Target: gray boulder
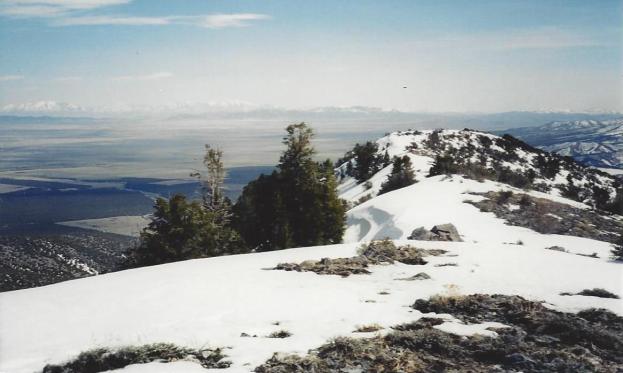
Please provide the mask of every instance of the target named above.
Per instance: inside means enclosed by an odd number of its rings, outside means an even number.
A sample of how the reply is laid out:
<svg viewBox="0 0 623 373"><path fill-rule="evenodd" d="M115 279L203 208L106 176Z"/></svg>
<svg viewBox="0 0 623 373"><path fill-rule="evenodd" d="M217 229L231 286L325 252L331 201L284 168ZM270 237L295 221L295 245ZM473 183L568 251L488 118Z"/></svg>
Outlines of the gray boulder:
<svg viewBox="0 0 623 373"><path fill-rule="evenodd" d="M455 226L451 223L436 225L429 231L422 227L414 229L408 239L414 240L435 241L446 241L461 242L463 241L460 236Z"/></svg>

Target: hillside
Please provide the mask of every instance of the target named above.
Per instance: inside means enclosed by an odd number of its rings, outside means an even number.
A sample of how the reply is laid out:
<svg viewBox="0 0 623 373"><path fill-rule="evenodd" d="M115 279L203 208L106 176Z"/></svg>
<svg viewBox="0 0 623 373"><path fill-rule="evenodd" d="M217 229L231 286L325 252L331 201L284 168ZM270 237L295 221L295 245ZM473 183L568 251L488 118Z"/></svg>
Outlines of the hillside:
<svg viewBox="0 0 623 373"><path fill-rule="evenodd" d="M424 329L428 338L439 338L458 347L446 359L465 358L456 364L474 364L474 371L489 371L493 363L465 357L458 346L465 341L510 344L517 343L516 335L541 334L516 320L534 320L546 316L562 330L608 330L611 346L594 346L587 334L585 342L561 340L552 327L535 346L526 340L522 350L497 350L496 361L507 370L535 371L547 364L566 364L568 371L595 370L614 371L621 358L610 350L623 343L620 327L623 305L620 299L602 297L582 290L598 288L622 297L621 264L609 259L614 235L622 232L621 216L594 207L616 203L617 183L614 178L529 147L515 140L474 131L399 131L377 140L379 156L409 156L418 181L413 185L376 196L392 167L380 169L367 180L357 181L347 174L348 159L336 170L343 176L339 189L341 197L351 202L344 244L202 259L118 272L43 287L0 293L0 371L20 373L40 370L47 364L59 364L90 348L167 342L198 349L221 347L231 365L224 372L267 372L311 372L314 364L340 364L346 349L331 355L337 343L348 343L337 336L388 346L420 335L417 330ZM516 318L493 312L471 315L449 306L462 300L483 299L466 297L473 294L504 294L525 297ZM370 240L392 238L396 252L415 252L415 259L374 259L360 248ZM191 361L174 361L167 364L155 363L128 366L123 372L205 372L201 366ZM411 239L421 226L425 231L447 222L454 225L462 242ZM461 172L427 177L438 156L452 154ZM576 312L599 307L609 326L598 328L586 312L577 317ZM540 357L583 349L582 356L575 358L571 353L544 363ZM342 266L342 276L304 272L315 265L325 273ZM440 306L426 300L437 294L451 300ZM401 361L395 350L378 361ZM365 371L362 361L341 371ZM569 185L576 187L577 200L567 198ZM414 349L405 344L401 350L429 351L424 347ZM596 188L607 191L607 201L597 193ZM478 334L480 338L451 339ZM307 358L308 350L322 347ZM406 371L427 371L413 366ZM431 362L422 357L422 367ZM507 302L497 297L490 302Z"/></svg>
<svg viewBox="0 0 623 373"><path fill-rule="evenodd" d="M569 121L557 121L536 127L527 127L507 129L504 133L509 133L538 148L565 156L569 156L587 165L605 168L623 168L623 119L604 120L606 121L591 120Z"/></svg>

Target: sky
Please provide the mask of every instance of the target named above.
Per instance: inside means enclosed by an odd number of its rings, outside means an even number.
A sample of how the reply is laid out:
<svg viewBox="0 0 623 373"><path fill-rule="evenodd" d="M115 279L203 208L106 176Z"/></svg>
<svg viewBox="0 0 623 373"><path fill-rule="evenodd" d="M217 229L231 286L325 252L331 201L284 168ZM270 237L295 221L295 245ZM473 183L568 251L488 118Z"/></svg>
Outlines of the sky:
<svg viewBox="0 0 623 373"><path fill-rule="evenodd" d="M155 110L163 108L192 108L198 105L238 109L250 107L305 108L365 106L392 110L427 112L497 112L523 110L586 111L623 111L623 1L557 1L553 0L523 1L398 1L335 1L103 0L0 0L0 109L6 112L40 108L44 110L81 110L86 107L101 110Z"/></svg>

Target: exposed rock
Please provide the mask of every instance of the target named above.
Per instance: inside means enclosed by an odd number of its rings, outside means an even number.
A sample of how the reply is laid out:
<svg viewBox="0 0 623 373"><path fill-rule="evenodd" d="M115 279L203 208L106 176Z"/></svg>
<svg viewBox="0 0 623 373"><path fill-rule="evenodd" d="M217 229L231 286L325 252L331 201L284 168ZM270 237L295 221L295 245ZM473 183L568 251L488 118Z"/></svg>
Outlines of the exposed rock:
<svg viewBox="0 0 623 373"><path fill-rule="evenodd" d="M532 302L516 296L490 295L473 295L453 298L435 297L430 300L418 300L413 307L424 312L449 313L466 322L498 321L508 327L496 329L497 337L480 336L464 337L446 333L434 328L445 321L439 318L425 317L411 323L395 326L393 332L371 338L337 338L304 356L276 354L265 363L254 370L259 373L378 372L501 372L620 372L623 356L619 353L623 347L622 318L606 310L594 310L582 311L578 315L553 311L536 302Z"/></svg>
<svg viewBox="0 0 623 373"><path fill-rule="evenodd" d="M431 279L431 277L427 274L423 272L421 272L417 274L409 277L403 278L399 278L395 280L409 281L426 280Z"/></svg>
<svg viewBox="0 0 623 373"><path fill-rule="evenodd" d="M314 272L318 274L327 274L338 275L343 277L347 277L352 274L369 274L370 272L366 269L368 266L368 260L363 256L356 256L358 257L346 258L339 258L335 259L323 258L318 261L304 261L299 264L295 263L279 263L274 269L279 270L303 272Z"/></svg>
<svg viewBox="0 0 623 373"><path fill-rule="evenodd" d="M527 194L515 193L509 196L504 203L498 203L502 192L490 192L482 194L473 193L487 198L480 201L464 201L475 206L484 212L492 212L497 217L505 220L508 225L525 227L544 234L558 234L582 237L614 243L623 229L623 219L615 215L607 216L594 211L574 207L567 204L555 202L548 199L533 197ZM519 205L520 209L510 209L511 205Z"/></svg>
<svg viewBox="0 0 623 373"><path fill-rule="evenodd" d="M42 234L30 236L0 235L0 291L7 291L46 285L58 282L105 273L120 269L124 256L125 251L132 245L133 238L108 233L63 227L62 234Z"/></svg>
<svg viewBox="0 0 623 373"><path fill-rule="evenodd" d="M592 289L585 289L577 293L573 293L567 292L560 293L560 295L567 296L579 295L580 296L590 296L604 298L619 299L620 297L619 296L604 289L600 288L594 288Z"/></svg>
<svg viewBox="0 0 623 373"><path fill-rule="evenodd" d="M346 277L352 274L368 274L371 272L367 269L370 265L391 264L398 262L410 265L423 265L428 262L422 258L429 255L438 256L447 251L436 249L431 250L421 249L410 246L404 246L396 247L391 240L382 240L380 241L373 241L366 245L360 248L360 255L349 258L339 258L333 259L327 258L323 258L319 261L311 260L304 261L300 263L281 263L272 269L279 270L303 272L314 272L318 274L327 274L338 275Z"/></svg>
<svg viewBox="0 0 623 373"><path fill-rule="evenodd" d="M435 241L446 241L461 242L463 241L460 236L455 226L450 223L445 224L435 225L429 232L424 227L420 227L413 230L411 234L408 238L412 240Z"/></svg>

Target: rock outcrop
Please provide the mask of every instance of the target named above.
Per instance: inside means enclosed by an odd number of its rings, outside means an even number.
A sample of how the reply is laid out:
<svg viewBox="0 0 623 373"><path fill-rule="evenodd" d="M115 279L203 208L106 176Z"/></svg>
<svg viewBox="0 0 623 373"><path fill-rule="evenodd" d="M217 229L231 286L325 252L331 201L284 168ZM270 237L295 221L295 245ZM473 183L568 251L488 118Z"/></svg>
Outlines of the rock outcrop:
<svg viewBox="0 0 623 373"><path fill-rule="evenodd" d="M460 236L455 226L451 223L436 225L429 231L422 227L414 229L408 239L412 240L435 241L446 241L461 242L463 241Z"/></svg>

